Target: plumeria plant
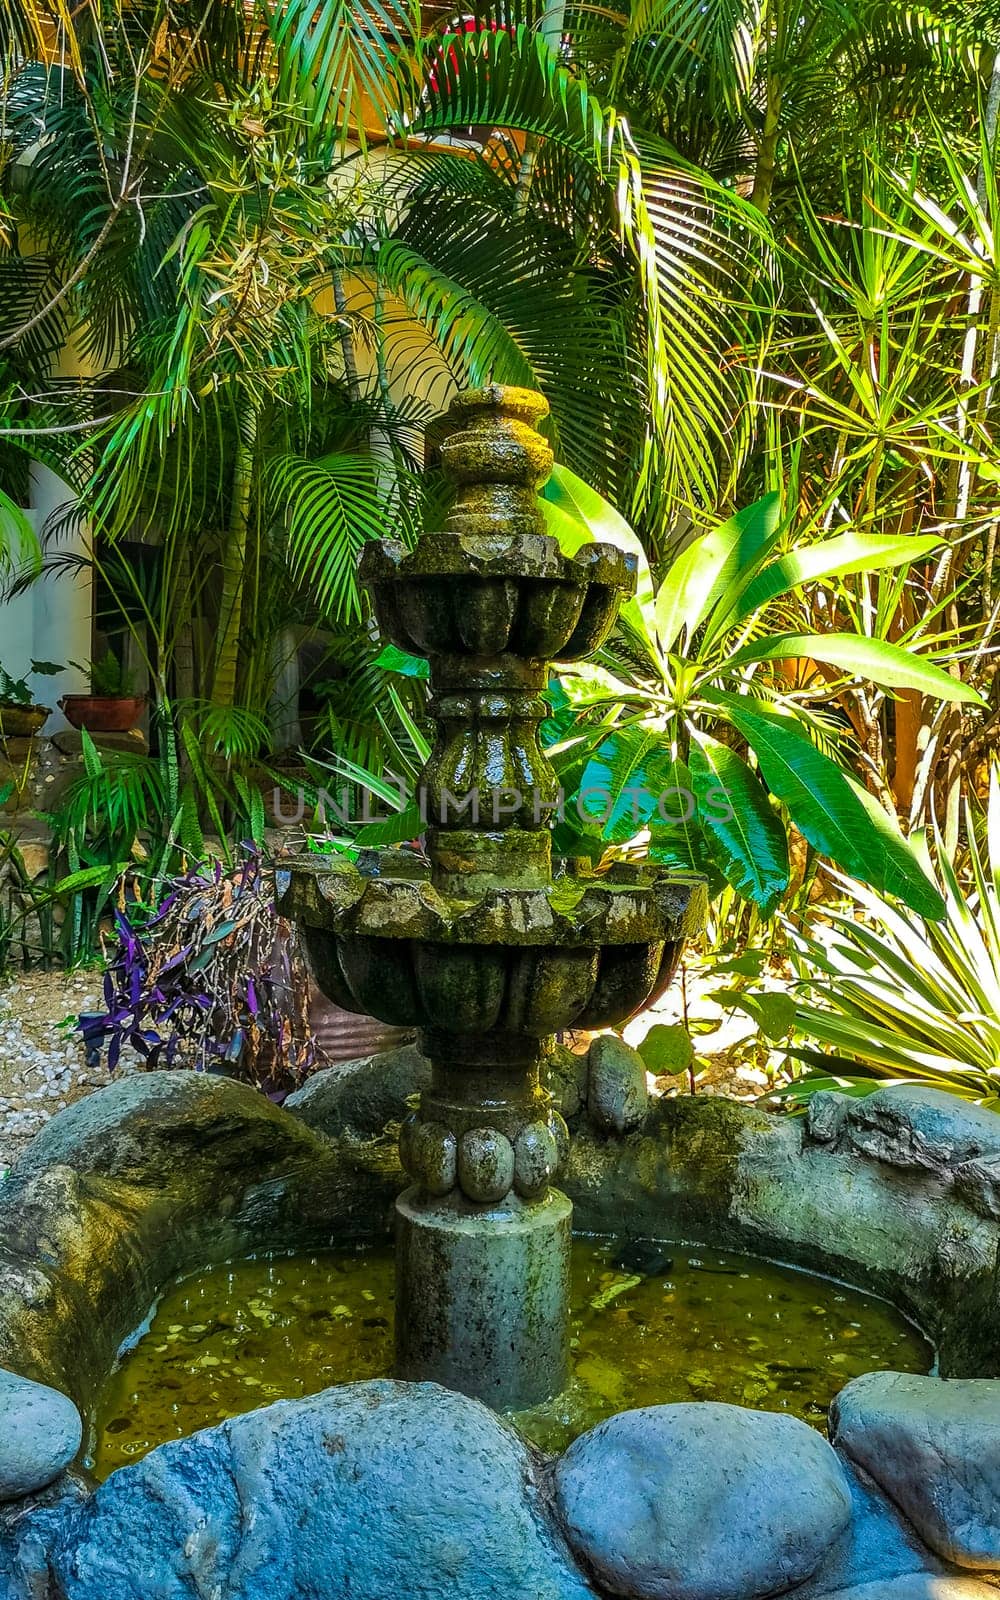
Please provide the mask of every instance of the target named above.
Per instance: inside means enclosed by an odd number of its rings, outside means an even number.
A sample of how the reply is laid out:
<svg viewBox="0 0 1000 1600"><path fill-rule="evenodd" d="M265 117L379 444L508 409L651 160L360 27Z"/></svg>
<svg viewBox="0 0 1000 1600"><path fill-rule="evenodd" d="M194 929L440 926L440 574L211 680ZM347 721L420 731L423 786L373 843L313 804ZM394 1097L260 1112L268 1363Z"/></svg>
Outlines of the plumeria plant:
<svg viewBox="0 0 1000 1600"><path fill-rule="evenodd" d="M567 792L581 798L566 809L561 848L598 857L646 832L651 859L706 872L717 889L726 883L771 916L790 883L789 830L794 827L817 853L861 881L934 919L945 912L941 893L891 817L851 771L850 725L837 703L855 681L873 681L888 691L915 690L941 700L983 704L979 694L926 656L917 637L903 645L866 637L858 631L803 632L794 621L796 596L805 588L866 572L905 568L939 547L935 536L886 536L850 531L800 544L782 520L778 495L770 494L690 542L656 585L635 535L617 512L565 468L557 468L544 491L550 529L568 552L589 539L609 539L634 551L639 571L638 592L623 608L618 631L596 659L561 670L551 690L550 755L558 762ZM598 798L589 816L588 795Z"/></svg>

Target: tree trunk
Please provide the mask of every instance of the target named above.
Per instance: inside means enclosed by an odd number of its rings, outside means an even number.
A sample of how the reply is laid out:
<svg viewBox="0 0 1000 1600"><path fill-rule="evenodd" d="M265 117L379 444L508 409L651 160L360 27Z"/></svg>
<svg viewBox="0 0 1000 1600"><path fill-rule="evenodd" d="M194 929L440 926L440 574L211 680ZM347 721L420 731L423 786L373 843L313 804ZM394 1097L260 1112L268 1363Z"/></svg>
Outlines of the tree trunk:
<svg viewBox="0 0 1000 1600"><path fill-rule="evenodd" d="M749 201L766 216L769 209L777 170L777 160L783 92L781 82L776 78L768 79L764 125L759 144L753 185Z"/></svg>
<svg viewBox="0 0 1000 1600"><path fill-rule="evenodd" d="M219 624L219 639L211 698L214 705L228 707L235 705L236 697L242 612L242 593L246 575L249 528L259 412L249 405L240 420L238 445L234 467L229 525L222 555L222 593Z"/></svg>

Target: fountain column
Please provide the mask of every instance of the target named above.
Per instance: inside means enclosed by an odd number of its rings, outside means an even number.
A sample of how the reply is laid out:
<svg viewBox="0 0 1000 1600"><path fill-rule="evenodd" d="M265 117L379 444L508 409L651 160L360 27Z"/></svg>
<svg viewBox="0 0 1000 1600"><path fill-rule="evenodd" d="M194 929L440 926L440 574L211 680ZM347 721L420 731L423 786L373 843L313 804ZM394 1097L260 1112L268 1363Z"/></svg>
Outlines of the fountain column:
<svg viewBox="0 0 1000 1600"><path fill-rule="evenodd" d="M451 1020L450 1029L422 1029L420 1045L432 1064L432 1084L401 1134L401 1156L414 1185L397 1202L397 1367L400 1377L438 1381L506 1410L527 1407L558 1392L567 1382L571 1203L552 1186L569 1133L540 1085L540 1068L552 1038L514 1028L465 1032L489 1010L491 985L499 993L516 980L501 946L492 973L458 954L437 976ZM552 880L551 837L542 820L556 799L560 785L538 742L549 670L539 640L509 637L510 582L500 575L479 595L478 615L467 619L478 649L466 654L431 654L430 714L439 731L420 781L427 819L431 884L444 895L481 895L504 887L548 887ZM446 469L459 487L444 533L458 549L486 561L507 548L510 538L540 535L536 490L552 468L552 453L534 427L546 409L540 397L489 389L465 398L452 410L457 427L441 449ZM484 654L482 646L493 624L497 649Z"/></svg>
<svg viewBox="0 0 1000 1600"><path fill-rule="evenodd" d="M685 936L700 926L705 910L704 880L659 869L623 865L588 875L553 862L549 822L560 788L539 739L550 660L575 661L598 649L635 582L635 560L611 545L585 544L570 557L546 531L537 491L552 467L552 452L535 428L547 409L540 395L494 385L456 398L441 456L457 492L443 531L424 533L411 551L392 540L366 545L359 568L384 638L429 660L434 744L420 781L426 824L426 855L389 848L352 862L313 856L295 864L283 909L298 922L318 987L337 1004L416 1029L431 1066L431 1083L401 1131L401 1158L412 1183L397 1202L397 1370L403 1378L436 1380L505 1410L525 1408L556 1394L567 1382L571 1205L555 1186L569 1134L541 1085L541 1067L558 1031L612 1026L655 998L671 981Z"/></svg>
<svg viewBox="0 0 1000 1600"><path fill-rule="evenodd" d="M556 1139L541 1107L473 1103L471 1086L458 1086L459 1099L441 1100L466 1065L472 1079L481 1071L488 1045L480 1055L474 1044L464 1044L461 1053L474 1058L460 1063L454 1050L424 1038L434 1069L434 1086L424 1098L420 1121L406 1133L404 1160L415 1183L397 1200L397 1370L400 1377L438 1381L504 1410L525 1408L557 1393L567 1384L567 1327L572 1206L566 1196L549 1185L559 1165ZM524 1081L537 1083L539 1045L521 1063Z"/></svg>

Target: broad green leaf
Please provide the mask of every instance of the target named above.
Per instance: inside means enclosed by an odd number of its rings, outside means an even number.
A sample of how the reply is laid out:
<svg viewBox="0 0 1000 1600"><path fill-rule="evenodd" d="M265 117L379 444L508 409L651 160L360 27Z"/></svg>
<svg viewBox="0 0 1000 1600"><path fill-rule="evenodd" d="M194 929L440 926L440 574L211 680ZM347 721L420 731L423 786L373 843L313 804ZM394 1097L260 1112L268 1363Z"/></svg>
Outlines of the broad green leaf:
<svg viewBox="0 0 1000 1600"><path fill-rule="evenodd" d="M670 1025L658 1024L652 1027L637 1048L647 1070L655 1076L678 1075L688 1070L694 1059L694 1049L688 1030L680 1023Z"/></svg>
<svg viewBox="0 0 1000 1600"><path fill-rule="evenodd" d="M404 651L392 644L386 644L375 658L374 664L388 672L393 672L407 677L424 679L429 677L430 668L427 660Z"/></svg>
<svg viewBox="0 0 1000 1600"><path fill-rule="evenodd" d="M424 822L417 802L412 802L396 815L367 824L358 831L355 842L360 846L371 847L407 842L419 836L424 831Z"/></svg>
<svg viewBox="0 0 1000 1600"><path fill-rule="evenodd" d="M917 653L883 641L852 634L788 634L770 638L748 645L729 658L728 666L737 666L748 662L808 658L829 663L855 676L867 679L886 688L912 689L937 699L985 704L978 690L952 677Z"/></svg>
<svg viewBox="0 0 1000 1600"><path fill-rule="evenodd" d="M876 886L886 893L896 896L930 920L938 920L945 915L945 900L928 874L923 863L902 833L895 816L890 816L864 786L848 774L848 780L858 802L867 815L870 827L882 852L883 874ZM914 900L912 891L915 886L919 890L918 898Z"/></svg>
<svg viewBox="0 0 1000 1600"><path fill-rule="evenodd" d="M654 625L660 648L663 652L671 651L683 631L689 644L699 626L708 617L719 598L742 571L753 565L772 539L778 526L780 513L779 496L774 492L741 511L721 526L698 538L681 553L671 566L657 594L654 609Z"/></svg>
<svg viewBox="0 0 1000 1600"><path fill-rule="evenodd" d="M646 705L645 697L626 682L595 663L586 661L573 664L572 670L565 670L559 675L565 703L577 709L603 704L618 707L629 700Z"/></svg>
<svg viewBox="0 0 1000 1600"><path fill-rule="evenodd" d="M561 552L572 558L585 543L592 542L594 536L586 523L577 516L547 497L543 490L539 498L539 509L545 523L546 532L558 542Z"/></svg>
<svg viewBox="0 0 1000 1600"><path fill-rule="evenodd" d="M649 569L641 541L623 516L601 495L565 466L557 464L540 492L541 497L571 522L582 525L585 534L577 540L573 554L587 539L614 544L634 556L648 575ZM560 515L558 523L563 526Z"/></svg>
<svg viewBox="0 0 1000 1600"><path fill-rule="evenodd" d="M580 780L578 798L581 815L600 830L601 838L611 844L625 844L642 830L654 814L672 762L661 735L650 733L638 727L627 727L616 730L604 740L587 763Z"/></svg>
<svg viewBox="0 0 1000 1600"><path fill-rule="evenodd" d="M767 1040L777 1043L785 1039L795 1024L797 1011L795 999L791 995L778 991L764 991L749 993L735 989L722 989L712 993L710 998L722 1005L735 1007L751 1017Z"/></svg>
<svg viewBox="0 0 1000 1600"><path fill-rule="evenodd" d="M740 895L755 902L765 917L771 917L789 883L788 847L784 829L760 781L738 754L701 731L694 731L689 759L691 776L698 807L698 815L711 852L727 881Z"/></svg>
<svg viewBox="0 0 1000 1600"><path fill-rule="evenodd" d="M706 877L710 897L714 897L724 889L725 881L710 850L698 812L691 772L685 763L676 759L669 769L655 810L648 820L650 840L648 851L649 862L687 872L696 872Z"/></svg>
<svg viewBox="0 0 1000 1600"><path fill-rule="evenodd" d="M767 959L765 953L759 950L749 950L737 956L714 963L710 970L710 975L736 974L746 977L760 978Z"/></svg>
<svg viewBox="0 0 1000 1600"><path fill-rule="evenodd" d="M754 749L763 776L774 795L786 805L794 823L813 847L861 880L885 892L896 894L921 915L938 919L943 913L943 901L903 838L890 837L890 820L883 815L885 827L873 826L875 817L843 770L813 746L787 718L758 707L750 710L742 697L719 692L714 697L721 710Z"/></svg>
<svg viewBox="0 0 1000 1600"><path fill-rule="evenodd" d="M921 560L940 546L941 540L931 536L906 536L892 537L851 532L803 548L793 549L766 567L733 598L732 608L728 615L719 612L712 620L712 632L715 637L724 627L737 623L771 601L805 583L829 577L843 577L861 572L885 570Z"/></svg>
<svg viewBox="0 0 1000 1600"><path fill-rule="evenodd" d="M635 595L623 605L620 616L647 647L654 661L656 654L650 628L649 615L653 602L653 580L642 543L623 516L599 494L565 466L557 464L541 492L542 501L555 508L557 516L545 511L549 531L557 538L565 554L573 554L588 540L612 544L635 557L637 565L637 585ZM580 525L584 531L581 537L577 537L567 523Z"/></svg>

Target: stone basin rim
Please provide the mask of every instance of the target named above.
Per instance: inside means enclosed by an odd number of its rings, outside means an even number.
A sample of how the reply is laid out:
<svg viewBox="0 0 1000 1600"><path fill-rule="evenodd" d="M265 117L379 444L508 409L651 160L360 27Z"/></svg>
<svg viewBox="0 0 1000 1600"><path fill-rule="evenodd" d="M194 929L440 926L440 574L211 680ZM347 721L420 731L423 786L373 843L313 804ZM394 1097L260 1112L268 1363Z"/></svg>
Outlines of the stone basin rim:
<svg viewBox="0 0 1000 1600"><path fill-rule="evenodd" d="M539 532L473 534L445 532L423 534L419 546L411 550L395 539L371 541L363 550L359 567L359 580L365 584L400 583L447 577L562 583L576 587L593 584L622 591L623 597L633 593L636 583L637 557L613 544L596 542L585 545L571 556L563 554L554 536Z"/></svg>
<svg viewBox="0 0 1000 1600"><path fill-rule="evenodd" d="M707 895L707 880L696 874L680 874L666 869L646 882L586 881L575 901L570 901L565 887L580 880L557 879L555 886L489 887L471 899L441 893L428 878L369 874L342 863L309 858L283 861L277 873L281 911L304 926L335 933L358 934L402 941L420 939L444 943L522 947L553 945L586 947L682 941L700 928ZM391 868L393 857L388 850L382 857Z"/></svg>
<svg viewBox="0 0 1000 1600"><path fill-rule="evenodd" d="M266 1251L287 1253L385 1238L391 1204L404 1183L391 1134L362 1130L330 1136L317 1131L323 1106L278 1110L243 1083L163 1070L117 1081L57 1115L0 1189L0 1366L60 1389L87 1413L119 1350L169 1282L206 1265ZM1000 1224L968 1203L964 1186L945 1194L940 1177L912 1168L903 1192L899 1170L867 1155L812 1138L805 1119L774 1118L736 1103L683 1098L654 1103L642 1128L622 1139L595 1132L576 1115L570 1165L561 1183L574 1202L578 1234L677 1240L799 1268L884 1299L916 1326L938 1354L945 1377L997 1377L1000 1297L994 1275ZM895 1208L895 1238L872 1231L885 1199ZM819 1187L818 1209L810 1216L802 1198ZM170 1175L181 1160L183 1182Z"/></svg>

